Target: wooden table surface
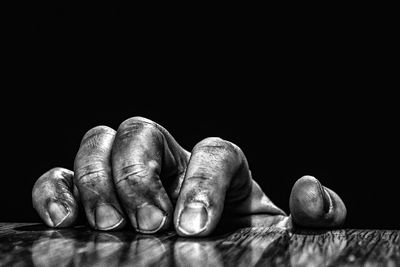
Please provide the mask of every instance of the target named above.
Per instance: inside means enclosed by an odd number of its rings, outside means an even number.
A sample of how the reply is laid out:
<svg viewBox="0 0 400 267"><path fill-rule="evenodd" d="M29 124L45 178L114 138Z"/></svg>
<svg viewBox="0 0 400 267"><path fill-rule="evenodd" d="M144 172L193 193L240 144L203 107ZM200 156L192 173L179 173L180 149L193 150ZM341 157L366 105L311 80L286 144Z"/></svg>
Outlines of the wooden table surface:
<svg viewBox="0 0 400 267"><path fill-rule="evenodd" d="M360 230L348 229L329 231L325 230L315 231L297 231L293 233L277 228L244 228L232 233L210 238L192 239L178 237L172 232L154 236L150 235L135 234L131 231L109 232L92 231L85 226L80 226L70 229L53 230L40 224L14 223L0 223L0 266L108 266L247 266L338 266L400 266L400 230Z"/></svg>

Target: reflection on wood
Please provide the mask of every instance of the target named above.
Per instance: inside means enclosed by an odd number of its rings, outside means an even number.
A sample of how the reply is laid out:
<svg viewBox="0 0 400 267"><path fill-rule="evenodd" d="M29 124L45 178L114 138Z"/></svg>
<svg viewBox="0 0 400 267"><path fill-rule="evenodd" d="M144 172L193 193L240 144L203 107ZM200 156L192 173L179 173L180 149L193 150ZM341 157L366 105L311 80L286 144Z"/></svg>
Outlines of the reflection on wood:
<svg viewBox="0 0 400 267"><path fill-rule="evenodd" d="M400 231L392 230L364 230L302 231L289 232L278 228L244 228L230 234L222 236L197 239L182 238L178 237L172 232L154 236L138 234L128 231L112 232L97 232L81 226L70 229L53 230L39 224L33 224L1 223L0 228L0 266L108 266L246 266L267 266L271 265L290 266L335 266L339 265L354 266L400 266Z"/></svg>

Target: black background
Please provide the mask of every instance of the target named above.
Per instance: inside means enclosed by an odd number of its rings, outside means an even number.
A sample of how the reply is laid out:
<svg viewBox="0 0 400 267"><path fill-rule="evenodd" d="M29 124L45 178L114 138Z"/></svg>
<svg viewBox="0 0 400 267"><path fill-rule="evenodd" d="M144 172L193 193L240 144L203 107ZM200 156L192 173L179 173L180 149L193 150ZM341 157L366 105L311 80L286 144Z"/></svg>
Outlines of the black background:
<svg viewBox="0 0 400 267"><path fill-rule="evenodd" d="M392 90L398 87L393 37L385 22L379 26L373 16L355 19L354 14L320 12L316 15L304 14L294 17L285 10L264 12L252 10L187 13L182 14L142 12L104 6L67 8L35 6L19 8L6 26L8 32L4 39L9 47L2 52L6 58L2 102L3 124L3 171L0 195L0 221L40 221L31 205L31 189L36 179L50 168L58 166L71 169L82 135L96 125L107 125L116 129L123 120L133 116L144 116L166 127L180 144L188 150L205 137L218 136L236 143L246 154L254 177L273 201L288 213L288 200L292 184L303 175L311 174L342 197L348 209L346 227L363 228L399 228L398 205L398 98Z"/></svg>

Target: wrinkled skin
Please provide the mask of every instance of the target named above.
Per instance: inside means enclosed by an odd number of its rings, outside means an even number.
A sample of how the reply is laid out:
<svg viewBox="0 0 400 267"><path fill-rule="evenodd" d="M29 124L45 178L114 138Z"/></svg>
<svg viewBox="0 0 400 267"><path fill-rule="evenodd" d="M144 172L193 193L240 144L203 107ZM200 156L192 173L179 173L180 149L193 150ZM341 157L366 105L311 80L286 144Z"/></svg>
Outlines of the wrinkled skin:
<svg viewBox="0 0 400 267"><path fill-rule="evenodd" d="M34 185L32 193L33 205L44 222L51 227L65 227L72 226L78 217L78 205L82 206L85 212L87 221L92 228L99 230L118 230L130 223L138 232L150 234L174 228L180 236L207 236L223 224L231 227L275 225L285 227L296 225L307 227L338 227L343 224L346 216L346 209L344 203L336 193L320 184L318 180L311 176L303 176L294 184L290 197L290 206L291 216L288 216L269 199L252 177L246 158L241 149L231 142L218 138L207 138L196 144L191 153L182 148L165 128L152 121L141 117L134 117L122 122L117 131L105 126L98 126L88 131L83 138L74 162L74 171L61 168L55 168L42 175Z"/></svg>

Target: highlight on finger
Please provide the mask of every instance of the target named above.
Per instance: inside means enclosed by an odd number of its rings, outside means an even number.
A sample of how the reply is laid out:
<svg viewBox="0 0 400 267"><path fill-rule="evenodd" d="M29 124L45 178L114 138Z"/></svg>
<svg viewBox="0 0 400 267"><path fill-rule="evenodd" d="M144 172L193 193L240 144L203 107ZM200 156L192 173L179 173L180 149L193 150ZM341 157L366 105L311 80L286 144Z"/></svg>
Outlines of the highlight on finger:
<svg viewBox="0 0 400 267"><path fill-rule="evenodd" d="M75 221L78 215L78 204L73 194L73 178L74 174L72 171L62 168L54 168L41 176L36 182L32 191L32 199L33 207L35 208L39 215L46 224L51 227L67 227L72 225Z"/></svg>
<svg viewBox="0 0 400 267"><path fill-rule="evenodd" d="M294 185L291 192L289 203L292 218L295 224L300 226L307 227L329 228L342 226L345 220L347 212L346 208L341 198L333 191L323 186L315 177L307 175L300 178Z"/></svg>

